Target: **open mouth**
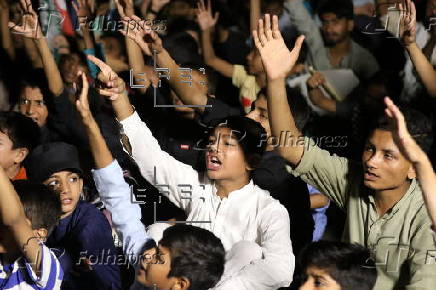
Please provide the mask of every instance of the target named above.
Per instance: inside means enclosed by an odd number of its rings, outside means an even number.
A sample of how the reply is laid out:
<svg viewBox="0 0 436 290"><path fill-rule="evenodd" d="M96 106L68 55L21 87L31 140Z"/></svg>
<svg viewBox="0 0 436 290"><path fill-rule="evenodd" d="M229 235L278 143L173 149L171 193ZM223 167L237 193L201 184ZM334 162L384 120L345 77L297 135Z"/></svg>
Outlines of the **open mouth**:
<svg viewBox="0 0 436 290"><path fill-rule="evenodd" d="M222 165L222 163L217 156L212 156L208 155L207 160L207 168L208 170L212 170L214 171L219 170Z"/></svg>
<svg viewBox="0 0 436 290"><path fill-rule="evenodd" d="M367 170L366 170L364 174L364 179L369 181L373 181L379 178L379 176Z"/></svg>
<svg viewBox="0 0 436 290"><path fill-rule="evenodd" d="M66 198L61 200L61 204L64 206L71 205L73 202L74 201L70 198Z"/></svg>

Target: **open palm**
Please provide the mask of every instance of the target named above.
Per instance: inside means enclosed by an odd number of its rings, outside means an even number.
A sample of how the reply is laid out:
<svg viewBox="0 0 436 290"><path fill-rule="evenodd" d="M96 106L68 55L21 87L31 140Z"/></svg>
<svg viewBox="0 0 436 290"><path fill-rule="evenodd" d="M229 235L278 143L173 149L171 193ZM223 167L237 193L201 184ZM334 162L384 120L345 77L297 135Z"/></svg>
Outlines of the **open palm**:
<svg viewBox="0 0 436 290"><path fill-rule="evenodd" d="M304 38L304 36L300 36L297 40L294 47L291 51L287 48L279 30L278 23L278 19L276 15L273 16L271 26L271 19L269 14L265 14L265 20L259 19L257 30L253 31L253 36L255 44L260 54L268 79L272 79L285 78L292 69L298 58Z"/></svg>
<svg viewBox="0 0 436 290"><path fill-rule="evenodd" d="M41 29L38 20L38 16L32 7L31 0L21 0L20 3L23 12L22 23L21 25L17 25L17 24L13 22L8 22L8 26L14 33L19 34L27 38L38 39L43 37Z"/></svg>

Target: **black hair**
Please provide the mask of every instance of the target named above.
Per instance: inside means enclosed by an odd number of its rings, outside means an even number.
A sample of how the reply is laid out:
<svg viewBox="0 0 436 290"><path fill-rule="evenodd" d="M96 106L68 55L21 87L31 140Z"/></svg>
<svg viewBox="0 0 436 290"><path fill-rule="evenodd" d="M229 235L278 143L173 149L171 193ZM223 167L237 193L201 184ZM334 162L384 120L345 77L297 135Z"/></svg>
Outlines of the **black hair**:
<svg viewBox="0 0 436 290"><path fill-rule="evenodd" d="M23 74L19 82L18 89L18 95L14 96L14 102L16 105L19 101L21 96L26 88L39 88L43 97L44 104L46 105L49 112L53 110L54 106L53 99L53 95L49 89L48 83L44 73L42 69L35 69Z"/></svg>
<svg viewBox="0 0 436 290"><path fill-rule="evenodd" d="M349 20L352 20L354 16L354 9L353 4L351 0L325 0L319 4L318 9L318 14L321 19L322 14L331 13L335 14L337 18L345 18Z"/></svg>
<svg viewBox="0 0 436 290"><path fill-rule="evenodd" d="M38 229L42 228L48 231L47 237L57 224L62 214L61 202L58 194L57 194L47 186L26 180L18 180L13 182L14 187L20 199L24 209L26 217L31 221L32 229Z"/></svg>
<svg viewBox="0 0 436 290"><path fill-rule="evenodd" d="M403 82L401 78L397 72L389 70L379 70L372 76L366 81L366 86L373 84L382 85L386 88L388 95L394 102L398 101L400 96L403 89Z"/></svg>
<svg viewBox="0 0 436 290"><path fill-rule="evenodd" d="M220 279L224 271L225 255L225 251L220 239L215 236L212 232L195 226L178 224L168 228L163 232L163 236L159 243L160 245L169 249L171 257L171 269L167 277L186 277L190 282L189 290L206 290L215 286Z"/></svg>
<svg viewBox="0 0 436 290"><path fill-rule="evenodd" d="M32 119L21 114L16 112L0 112L0 130L2 133L7 135L12 142L12 149L25 148L31 151L37 146L40 138L40 130L38 126Z"/></svg>
<svg viewBox="0 0 436 290"><path fill-rule="evenodd" d="M357 244L350 244L341 242L321 241L309 244L302 252L300 258L300 262L304 272L309 267L315 267L325 271L340 285L342 290L372 290L377 278L377 272L374 261L372 260L369 250Z"/></svg>
<svg viewBox="0 0 436 290"><path fill-rule="evenodd" d="M292 114L297 128L301 133L307 124L311 117L311 111L306 101L301 93L298 89L286 86L286 90L287 100ZM262 95L267 99L267 93L265 87L259 91L258 96Z"/></svg>
<svg viewBox="0 0 436 290"><path fill-rule="evenodd" d="M182 31L167 37L163 39L163 46L173 58L177 64L188 63L203 63L202 59L198 51L198 45L196 41L190 34L185 31Z"/></svg>
<svg viewBox="0 0 436 290"><path fill-rule="evenodd" d="M430 151L433 140L432 125L430 118L418 111L409 107L401 107L400 109L404 116L407 128L411 135L415 141L421 148L424 152L428 153ZM381 130L390 131L394 130L391 123L388 119L385 114L380 114L371 125L369 133L372 134L373 131L377 129Z"/></svg>
<svg viewBox="0 0 436 290"><path fill-rule="evenodd" d="M237 140L243 151L245 159L248 165L253 169L257 168L259 165L266 148L266 143L262 141L262 137L266 136L266 131L261 125L261 124L249 118L240 116L232 116L223 119L217 120L213 120L210 124L213 129L209 131L209 135L214 133L213 132L216 128L221 127L228 128L232 130L232 134Z"/></svg>

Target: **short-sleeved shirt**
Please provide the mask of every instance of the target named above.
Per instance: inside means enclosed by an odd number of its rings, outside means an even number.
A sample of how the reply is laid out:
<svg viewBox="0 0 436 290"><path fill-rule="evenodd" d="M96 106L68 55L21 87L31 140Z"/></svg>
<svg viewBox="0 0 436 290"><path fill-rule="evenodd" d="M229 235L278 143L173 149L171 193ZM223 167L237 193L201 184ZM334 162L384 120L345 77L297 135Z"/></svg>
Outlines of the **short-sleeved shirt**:
<svg viewBox="0 0 436 290"><path fill-rule="evenodd" d="M233 68L232 82L234 86L238 87L240 90L239 94L240 102L243 107L245 112L248 113L251 109L251 105L256 99L258 93L261 89L257 83L255 76L248 74L244 66L240 65L234 65Z"/></svg>
<svg viewBox="0 0 436 290"><path fill-rule="evenodd" d="M343 238L344 242L357 243L370 249L376 261L378 276L374 289L378 290L393 289L434 289L436 282L436 250L430 229L431 223L426 210L420 187L414 178L404 196L386 213L380 218L377 212L373 192L363 185L363 167L359 164L345 158L339 157L317 147L312 140L307 139L304 154L298 166L293 170L289 165L287 168L289 172L317 188L337 204L347 215Z"/></svg>
<svg viewBox="0 0 436 290"><path fill-rule="evenodd" d="M8 265L4 264L2 255L0 253L0 289L9 290L30 290L39 289L43 290L60 289L61 284L63 277L63 272L58 260L53 252L47 247L41 243L42 254L40 270L41 272L38 276L33 270L30 263L23 257L18 258L13 264Z"/></svg>

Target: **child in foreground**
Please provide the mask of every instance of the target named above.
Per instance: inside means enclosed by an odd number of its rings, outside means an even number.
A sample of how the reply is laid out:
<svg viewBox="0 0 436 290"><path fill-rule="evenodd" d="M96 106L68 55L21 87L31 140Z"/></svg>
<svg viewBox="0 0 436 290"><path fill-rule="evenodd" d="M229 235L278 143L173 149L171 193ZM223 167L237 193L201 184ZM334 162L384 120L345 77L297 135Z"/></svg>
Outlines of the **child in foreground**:
<svg viewBox="0 0 436 290"><path fill-rule="evenodd" d="M0 289L59 289L64 275L56 256L43 242L61 217L61 206L59 198L48 188L41 184L36 184L23 180L17 181L12 185L3 168L0 166Z"/></svg>
<svg viewBox="0 0 436 290"><path fill-rule="evenodd" d="M307 278L305 282L299 289L302 290L320 289L331 290L371 290L376 282L377 274L376 268L374 263L371 259L369 250L359 245L340 242L319 241L311 244L303 250L301 257L301 264Z"/></svg>
<svg viewBox="0 0 436 290"><path fill-rule="evenodd" d="M214 286L219 280L224 270L225 252L221 241L212 233L204 229L188 225L177 225L167 228L164 232L158 246L149 248L154 244L141 221L141 210L139 205L131 202L131 194L129 185L125 182L121 168L110 152L97 124L89 108L88 97L88 84L85 76L82 72L83 89L80 98L76 104L86 129L97 169L93 171L93 175L97 189L103 202L112 214L112 221L123 242L123 249L132 264L138 263L136 280L142 285L159 289L186 289L205 290ZM104 74L99 74L100 81L104 81ZM100 63L96 63L105 72Z"/></svg>

